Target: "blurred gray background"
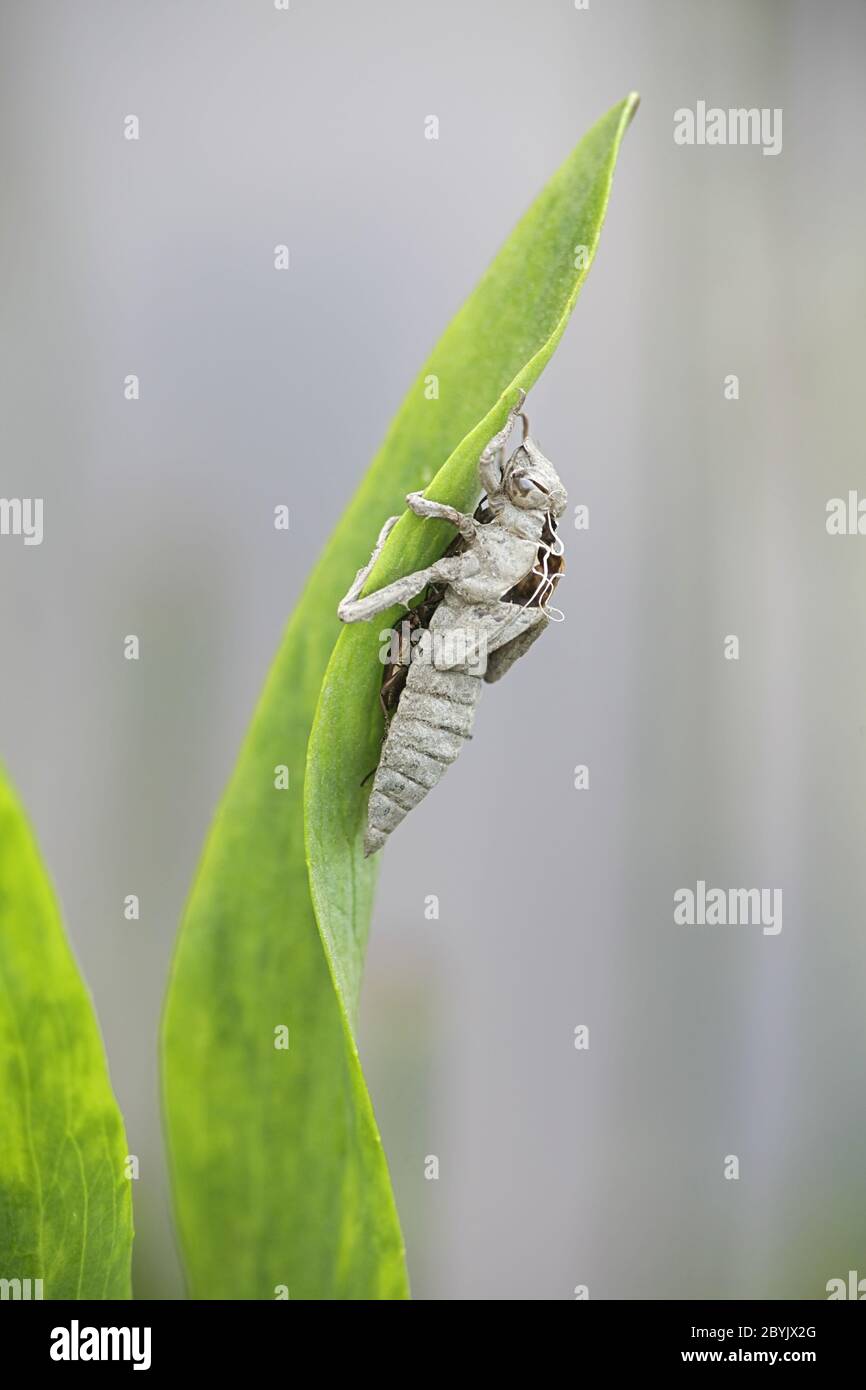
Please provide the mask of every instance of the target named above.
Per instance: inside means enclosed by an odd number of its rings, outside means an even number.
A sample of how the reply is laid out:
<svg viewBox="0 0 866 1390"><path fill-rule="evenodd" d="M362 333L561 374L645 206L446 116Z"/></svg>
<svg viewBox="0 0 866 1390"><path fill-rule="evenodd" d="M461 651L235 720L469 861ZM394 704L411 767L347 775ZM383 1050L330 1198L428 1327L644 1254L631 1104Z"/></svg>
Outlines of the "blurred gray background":
<svg viewBox="0 0 866 1390"><path fill-rule="evenodd" d="M568 1299L585 1283L592 1298L822 1297L827 1279L866 1268L864 1049L866 838L866 538L829 538L825 502L866 484L864 460L866 13L860 3L593 0L583 13L570 0L294 1L284 14L268 0L7 4L0 22L3 185L2 495L45 497L45 544L0 540L0 749L33 821L97 1006L141 1179L136 1186L136 1288L141 1297L179 1297L157 1105L156 1031L172 941L203 838L286 620L312 564L426 353L520 213L587 127L633 87L644 99L624 146L600 251L563 342L530 401L534 432L592 521L587 534L565 529L570 569L557 599L569 616L481 704L474 744L395 838L385 857L365 984L361 1047L406 1230L415 1296L438 1299ZM672 892L701 878L714 885L783 889L784 929L675 927ZM672 112L696 104L783 108L783 151L675 146ZM288 536L271 525L277 502L293 508ZM123 897L141 895L142 921L124 921ZM291 271L273 271L273 246L290 245ZM125 634L141 636L141 662L123 660ZM141 400L123 400L126 374L140 375ZM573 790L575 764L589 764L590 790ZM722 658L728 633L740 636L740 662ZM739 1155L740 1181L723 1179L725 1155ZM740 400L723 399L726 374L739 374ZM440 921L425 921L424 897L440 896ZM140 117L140 141L122 138L127 114ZM439 1182L424 1180L425 1155L440 1157ZM424 140L426 115L440 118L439 142ZM591 1027L588 1053L572 1045L580 1023Z"/></svg>

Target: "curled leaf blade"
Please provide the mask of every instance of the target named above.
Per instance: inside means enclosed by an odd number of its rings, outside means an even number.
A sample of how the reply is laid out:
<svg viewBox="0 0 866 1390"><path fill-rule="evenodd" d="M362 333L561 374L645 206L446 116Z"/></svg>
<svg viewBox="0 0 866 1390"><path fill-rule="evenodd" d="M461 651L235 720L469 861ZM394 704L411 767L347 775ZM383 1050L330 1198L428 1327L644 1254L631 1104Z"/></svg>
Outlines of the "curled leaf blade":
<svg viewBox="0 0 866 1390"><path fill-rule="evenodd" d="M298 1299L405 1299L409 1294L402 1238L385 1160L352 1030L374 891L375 864L359 855L363 800L358 784L378 756L377 690L381 669L363 635L345 631L329 666L337 635L336 605L368 552L384 516L403 509L406 492L430 482L443 460L448 461L431 494L468 502L477 451L505 416L514 384L535 380L562 332L586 269L573 267L578 240L594 253L620 139L637 102L630 97L600 121L542 195L549 226L522 222L423 367L358 491L334 531L290 621L212 828L181 926L163 1018L162 1059L164 1109L177 1217L191 1294L204 1298L273 1298L277 1288ZM446 529L403 518L382 558L376 580L447 543ZM440 378L440 401L434 407L424 396L424 378L433 370ZM275 1050L271 1029L287 1025L292 1039L287 1053ZM328 732L340 721L339 746L317 765ZM273 777L277 765L289 767L289 789L275 792ZM345 684L343 667L360 655L356 683ZM315 748L304 769L316 708ZM305 854L305 780L309 876Z"/></svg>
<svg viewBox="0 0 866 1390"><path fill-rule="evenodd" d="M30 1298L39 1279L44 1299L130 1299L130 1269L133 1232L130 1185L126 1172L127 1147L120 1113L111 1089L102 1042L92 1005L64 933L57 905L24 814L8 781L0 770L0 1280L30 1282Z"/></svg>
<svg viewBox="0 0 866 1390"><path fill-rule="evenodd" d="M528 392L551 357L563 333L597 248L621 142L639 101L633 93L604 116L576 147L523 217L425 364L383 447L391 478L400 477L402 494L428 483L425 495L469 512L478 497L477 462L484 445L503 424L520 388ZM363 858L363 840L369 784L362 786L364 775L377 764L383 723L377 697L381 682L381 634L400 614L396 609L372 622L347 626L340 634L326 671L308 748L305 793L305 828L312 900L340 999L349 1025L356 1013L377 863ZM446 523L424 521L405 509L402 497L398 509L402 512L364 589L368 592L425 567L441 555L455 533ZM378 459L361 491L367 501L368 537L375 537L385 509L375 507ZM424 398L423 383L433 374L441 384L436 406Z"/></svg>

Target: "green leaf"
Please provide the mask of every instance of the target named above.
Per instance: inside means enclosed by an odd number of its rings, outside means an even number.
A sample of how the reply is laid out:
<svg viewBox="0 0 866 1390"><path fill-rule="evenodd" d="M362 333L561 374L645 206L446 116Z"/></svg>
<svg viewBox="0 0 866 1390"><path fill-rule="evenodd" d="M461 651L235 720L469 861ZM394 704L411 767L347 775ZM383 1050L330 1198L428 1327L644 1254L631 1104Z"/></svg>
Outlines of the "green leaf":
<svg viewBox="0 0 866 1390"><path fill-rule="evenodd" d="M634 93L603 116L562 165L513 232L423 368L352 508L353 524L364 527L367 554L388 511L403 511L364 590L370 592L439 558L456 533L445 523L422 520L404 509L405 493L431 480L425 495L471 513L479 496L477 465L483 446L503 424L520 388L530 391L562 335L599 240L620 143L638 103ZM329 662L309 742L305 794L306 832L312 899L341 1001L350 1020L356 1011L378 857L364 861L362 846L370 784L360 785L378 759L382 732L380 635L402 612L397 607L388 615L343 629ZM439 379L439 400L427 400L422 386L431 374Z"/></svg>
<svg viewBox="0 0 866 1390"><path fill-rule="evenodd" d="M129 1299L132 1234L131 1185L125 1173L127 1149L121 1116L110 1086L103 1047L91 1002L65 937L56 902L23 812L7 780L0 771L0 1279L42 1281L44 1299Z"/></svg>
<svg viewBox="0 0 866 1390"><path fill-rule="evenodd" d="M558 172L517 228L439 344L406 399L364 481L329 542L288 627L207 843L178 939L163 1026L163 1089L175 1205L192 1296L273 1299L285 1287L292 1298L368 1299L409 1297L402 1240L382 1149L352 1030L371 909L375 867L359 855L365 798L358 784L378 758L378 625L345 631L328 666L338 631L335 607L360 564L366 559L384 516L404 508L406 491L425 485L446 459L430 494L468 506L480 447L504 419L517 387L534 382L561 335L599 237L617 151L638 99L629 97L600 121ZM405 517L393 534L375 575L376 584L442 553L448 529ZM304 762L321 687L322 694L307 766L309 883L304 853ZM439 379L439 400L427 400L423 383L431 372ZM288 766L289 790L275 789L275 767ZM274 1029L290 1029L289 1050L276 1049ZM586 261L575 267L578 246L587 247Z"/></svg>

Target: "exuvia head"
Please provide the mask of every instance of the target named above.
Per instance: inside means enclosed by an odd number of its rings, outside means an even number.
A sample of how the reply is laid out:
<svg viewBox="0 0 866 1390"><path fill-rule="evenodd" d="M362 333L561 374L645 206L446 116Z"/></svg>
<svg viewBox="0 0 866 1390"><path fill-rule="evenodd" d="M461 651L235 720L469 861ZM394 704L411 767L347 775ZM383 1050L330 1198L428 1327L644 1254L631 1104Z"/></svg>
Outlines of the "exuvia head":
<svg viewBox="0 0 866 1390"><path fill-rule="evenodd" d="M524 437L522 442L510 457L504 470L502 482L502 490L514 506L522 510L550 513L555 517L562 516L567 506L567 493L553 466L528 434L528 425L524 417Z"/></svg>

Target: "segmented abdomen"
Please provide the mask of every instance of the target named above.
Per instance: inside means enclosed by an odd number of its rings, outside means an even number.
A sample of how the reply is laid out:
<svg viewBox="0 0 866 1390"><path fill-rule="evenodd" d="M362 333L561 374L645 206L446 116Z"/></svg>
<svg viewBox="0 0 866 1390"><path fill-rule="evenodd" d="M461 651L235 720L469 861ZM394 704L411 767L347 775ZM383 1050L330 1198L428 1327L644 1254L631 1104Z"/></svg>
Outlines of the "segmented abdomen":
<svg viewBox="0 0 866 1390"><path fill-rule="evenodd" d="M365 854L370 855L382 847L390 833L439 780L448 766L455 761L472 728L476 706L482 686L482 678L462 670L437 670L428 660L416 659L410 666L406 684L388 730L369 801Z"/></svg>

